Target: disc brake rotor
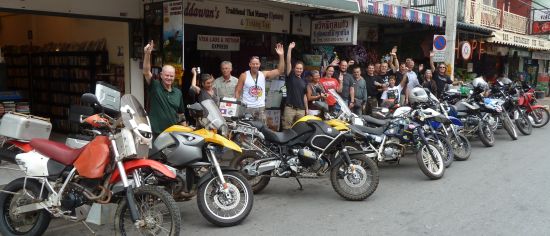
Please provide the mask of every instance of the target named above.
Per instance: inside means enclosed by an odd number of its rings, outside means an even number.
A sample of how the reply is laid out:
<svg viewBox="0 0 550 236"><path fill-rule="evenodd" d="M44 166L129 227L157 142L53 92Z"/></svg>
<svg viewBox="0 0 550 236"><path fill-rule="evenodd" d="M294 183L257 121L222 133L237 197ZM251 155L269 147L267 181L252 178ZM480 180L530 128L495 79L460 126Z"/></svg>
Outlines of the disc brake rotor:
<svg viewBox="0 0 550 236"><path fill-rule="evenodd" d="M227 190L225 190L225 191L221 189L213 196L214 202L216 206L223 210L229 210L233 209L237 206L240 201L240 194L239 190L234 184L227 182Z"/></svg>
<svg viewBox="0 0 550 236"><path fill-rule="evenodd" d="M359 187L365 184L367 180L366 175L367 177L367 173L366 171L363 167L359 165L355 165L354 168L356 170L352 171L354 172L348 171L344 177L344 179L345 183L349 186L355 187Z"/></svg>

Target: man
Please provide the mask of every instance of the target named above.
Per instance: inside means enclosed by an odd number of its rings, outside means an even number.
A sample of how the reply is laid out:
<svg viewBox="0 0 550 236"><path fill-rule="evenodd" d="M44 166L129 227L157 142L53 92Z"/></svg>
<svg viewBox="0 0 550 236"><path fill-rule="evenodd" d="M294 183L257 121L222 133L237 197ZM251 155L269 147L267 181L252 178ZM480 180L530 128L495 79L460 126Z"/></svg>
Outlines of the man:
<svg viewBox="0 0 550 236"><path fill-rule="evenodd" d="M307 114L307 100L306 91L307 83L303 76L304 66L303 62L299 61L295 63L294 69L292 71L291 59L292 51L295 46L295 42L291 42L288 48L286 62L287 63L285 72L286 78L285 82L287 91L286 103L284 108L283 123L283 129L290 129L293 123Z"/></svg>
<svg viewBox="0 0 550 236"><path fill-rule="evenodd" d="M377 85L381 85L378 81L380 80L378 76L375 75L375 67L373 64L369 64L367 68L367 73L364 78L366 82L367 88L367 95L366 114L371 114L373 108L378 107L378 98L376 95L378 94Z"/></svg>
<svg viewBox="0 0 550 236"><path fill-rule="evenodd" d="M154 47L153 41L152 41L144 47L144 51L143 74L145 78L149 93L150 107L149 117L151 122L153 137L156 137L167 128L176 124L187 125L184 113L184 106L182 92L173 86L175 74L175 67L168 65L163 66L160 75L155 75L152 74L150 61L151 57L151 53ZM155 80L151 78L155 76Z"/></svg>
<svg viewBox="0 0 550 236"><path fill-rule="evenodd" d="M341 60L339 66L339 70L335 72L335 73L334 77L338 80L339 84L341 87L341 89L339 89L341 97L348 104L351 100L354 88L353 89L354 80L351 74L347 73L348 65L347 61L345 60ZM336 110L340 110L337 104Z"/></svg>
<svg viewBox="0 0 550 236"><path fill-rule="evenodd" d="M382 102L382 98L381 97L383 92L389 85L389 81L390 77L394 76L394 74L392 70L388 71L388 67L389 67L388 63L384 62L382 62L380 68L380 73L376 81L377 82L382 86L377 86L377 92L376 96L378 100L378 102L379 106Z"/></svg>
<svg viewBox="0 0 550 236"><path fill-rule="evenodd" d="M412 59L408 58L406 62L407 69L407 73L405 75L407 80L408 80L406 89L405 93L406 95L405 99L405 103L408 104L410 92L411 92L413 88L417 87L421 87L421 84L418 78L417 74L414 70L414 62Z"/></svg>
<svg viewBox="0 0 550 236"><path fill-rule="evenodd" d="M433 61L433 57L435 56L435 52L431 52L430 55L430 65L433 72L434 70L433 79L436 83L437 87L437 93L436 95L439 99L446 90L445 87L449 84L453 84L453 81L450 77L446 75L446 65L443 63L439 63L436 71L435 64Z"/></svg>
<svg viewBox="0 0 550 236"><path fill-rule="evenodd" d="M235 91L235 96L237 99L242 98L242 102L246 105L245 113L249 113L259 120L265 122L266 118L265 111L265 92L266 79L273 79L278 77L284 69L284 49L282 45L278 43L275 50L279 57L279 63L277 69L266 71L259 71L261 64L258 56L254 56L250 58L249 63L250 70L245 72L240 75Z"/></svg>
<svg viewBox="0 0 550 236"><path fill-rule="evenodd" d="M367 101L367 97L368 91L367 84L365 80L361 75L361 68L356 66L353 70L354 86L354 91L350 106L350 108L354 113L358 115L362 115L363 113L363 109L364 105Z"/></svg>
<svg viewBox="0 0 550 236"><path fill-rule="evenodd" d="M374 74L376 75L380 75L381 71L381 64L380 62L376 62L374 65Z"/></svg>
<svg viewBox="0 0 550 236"><path fill-rule="evenodd" d="M221 73L222 71L222 76L216 79L214 83L214 87L219 98L227 97L234 98L235 96L235 88L238 82L237 78L231 75L232 69L232 63L228 61L223 61L220 65Z"/></svg>

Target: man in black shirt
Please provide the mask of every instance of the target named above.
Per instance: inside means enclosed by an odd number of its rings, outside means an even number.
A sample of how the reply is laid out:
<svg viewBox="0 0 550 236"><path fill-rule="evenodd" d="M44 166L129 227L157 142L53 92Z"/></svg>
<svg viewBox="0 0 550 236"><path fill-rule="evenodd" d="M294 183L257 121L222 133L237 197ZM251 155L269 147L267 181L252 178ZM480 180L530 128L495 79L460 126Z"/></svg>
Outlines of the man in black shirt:
<svg viewBox="0 0 550 236"><path fill-rule="evenodd" d="M351 102L352 95L354 92L354 80L352 75L347 72L348 68L348 64L346 60L341 60L339 66L339 70L334 72L334 78L336 78L342 88L340 95L344 100L347 103ZM339 107L335 107L336 110L339 110Z"/></svg>
<svg viewBox="0 0 550 236"><path fill-rule="evenodd" d="M288 48L287 57L286 72L286 80L285 82L287 90L286 104L284 108L283 123L283 129L290 129L293 123L297 120L301 118L306 115L307 111L307 104L306 89L307 83L303 75L304 64L300 61L296 62L294 67L292 71L291 59L291 55L292 49L296 46L293 41Z"/></svg>
<svg viewBox="0 0 550 236"><path fill-rule="evenodd" d="M378 94L377 85L381 85L380 81L380 77L375 75L374 72L375 72L375 68L373 64L369 64L367 68L367 73L364 78L366 82L367 86L367 99L366 114L370 114L372 113L372 109L378 106Z"/></svg>
<svg viewBox="0 0 550 236"><path fill-rule="evenodd" d="M436 95L439 99L446 90L447 83L448 84L452 84L453 80L447 75L446 74L446 65L443 63L439 63L436 71L435 63L433 62L433 58L435 54L432 51L430 54L430 65L433 72L434 70L433 79L435 80L437 87L437 93Z"/></svg>

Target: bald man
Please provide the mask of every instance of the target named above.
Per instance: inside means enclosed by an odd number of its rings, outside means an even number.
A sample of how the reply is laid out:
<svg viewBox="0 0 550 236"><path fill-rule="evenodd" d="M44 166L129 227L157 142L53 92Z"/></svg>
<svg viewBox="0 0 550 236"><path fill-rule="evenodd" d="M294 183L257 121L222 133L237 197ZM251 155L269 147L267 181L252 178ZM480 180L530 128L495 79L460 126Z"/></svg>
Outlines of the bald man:
<svg viewBox="0 0 550 236"><path fill-rule="evenodd" d="M149 116L151 123L153 134L155 138L168 127L176 124L187 125L184 114L184 106L182 92L177 88L173 86L175 75L175 67L168 65L163 66L159 79L157 74L153 80L153 74L151 71L151 65L150 63L151 55L154 45L152 41L144 47L144 53L143 72L148 88L148 94L150 101L150 106Z"/></svg>

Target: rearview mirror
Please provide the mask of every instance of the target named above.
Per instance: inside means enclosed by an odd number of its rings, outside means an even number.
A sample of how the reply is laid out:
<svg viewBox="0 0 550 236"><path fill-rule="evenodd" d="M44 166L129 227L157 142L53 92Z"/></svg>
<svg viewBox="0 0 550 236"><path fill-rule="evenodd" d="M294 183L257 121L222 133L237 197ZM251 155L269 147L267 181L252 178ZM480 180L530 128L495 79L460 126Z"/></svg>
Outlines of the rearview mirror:
<svg viewBox="0 0 550 236"><path fill-rule="evenodd" d="M94 94L88 93L84 93L81 97L81 102L97 105L95 104L99 104L99 102L97 98Z"/></svg>

